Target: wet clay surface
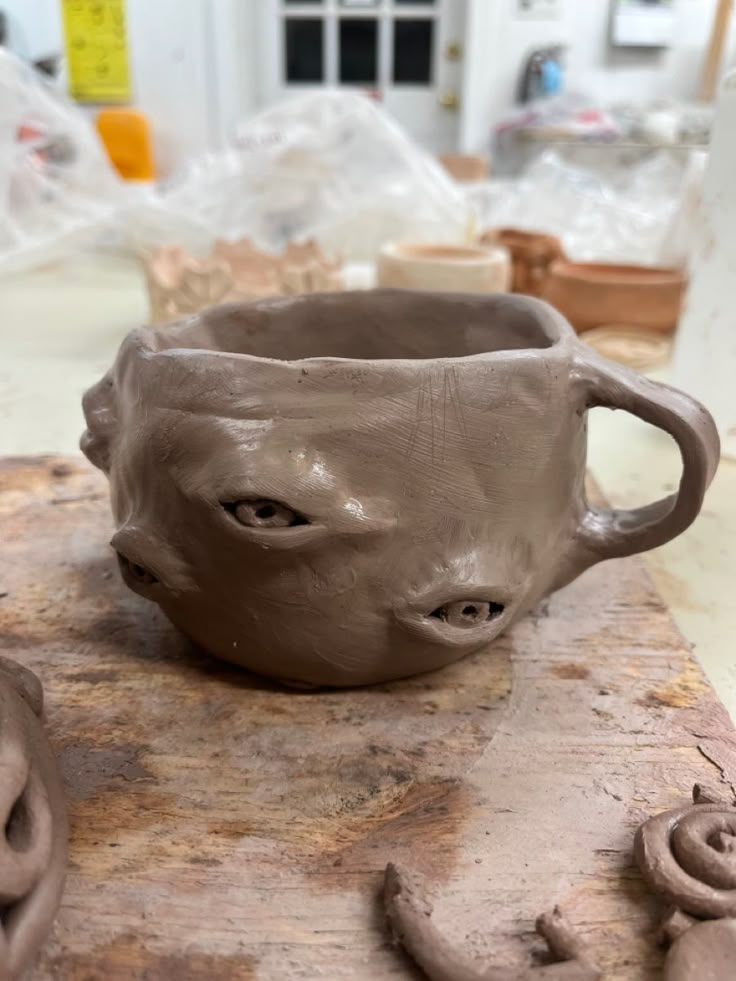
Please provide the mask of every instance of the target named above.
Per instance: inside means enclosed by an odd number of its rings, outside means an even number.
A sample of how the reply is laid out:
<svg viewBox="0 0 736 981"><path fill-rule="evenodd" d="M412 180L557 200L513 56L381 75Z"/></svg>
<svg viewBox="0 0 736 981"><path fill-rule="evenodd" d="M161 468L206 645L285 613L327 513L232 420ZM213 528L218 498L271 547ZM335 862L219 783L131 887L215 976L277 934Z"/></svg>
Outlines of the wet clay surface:
<svg viewBox="0 0 736 981"><path fill-rule="evenodd" d="M379 900L385 866L391 860L416 869L441 890L434 907L449 941L487 963L528 965L538 942L533 939L536 915L559 904L609 980L659 981L664 955L655 943L660 903L645 890L631 852L634 829L656 810L679 806L695 780L717 783L720 770L706 757L735 758L731 725L703 679L637 559L599 566L534 611L488 649L434 674L367 689L305 693L278 688L194 650L159 612L121 584L108 542L112 531L104 476L76 460L48 459L0 463L0 531L4 560L0 583L0 632L4 653L37 671L45 688L47 731L62 764L70 803L70 868L61 910L33 981L142 981L318 978L373 979L418 977L409 961L388 941ZM669 702L651 694L678 691Z"/></svg>

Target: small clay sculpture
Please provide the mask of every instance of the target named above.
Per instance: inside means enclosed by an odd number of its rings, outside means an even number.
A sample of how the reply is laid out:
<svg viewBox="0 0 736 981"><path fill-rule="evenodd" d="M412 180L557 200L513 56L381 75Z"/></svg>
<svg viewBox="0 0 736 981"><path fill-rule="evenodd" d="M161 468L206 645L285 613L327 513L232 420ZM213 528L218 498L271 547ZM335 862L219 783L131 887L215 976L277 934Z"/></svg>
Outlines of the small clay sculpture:
<svg viewBox="0 0 736 981"><path fill-rule="evenodd" d="M736 973L736 803L697 784L693 792L694 804L666 812L648 820L638 830L635 842L635 853L644 878L653 890L672 904L663 922L662 939L671 945L665 964L664 981L732 981Z"/></svg>
<svg viewBox="0 0 736 981"><path fill-rule="evenodd" d="M384 889L384 904L391 932L431 981L597 981L601 976L601 972L558 908L551 913L540 916L536 923L537 932L545 939L557 963L519 969L486 967L447 941L432 920L433 909L425 888L423 877L390 863L386 869Z"/></svg>
<svg viewBox="0 0 736 981"><path fill-rule="evenodd" d="M512 262L512 283L511 288L513 292L536 296L541 296L551 263L564 256L561 241L554 236L543 233L512 227L503 227L488 230L481 238L481 243L500 245L508 249Z"/></svg>
<svg viewBox="0 0 736 981"><path fill-rule="evenodd" d="M61 781L40 720L43 700L41 685L32 672L5 658L0 658L0 816L4 829L0 850L0 981L18 981L33 963L54 919L61 897L66 866L67 826Z"/></svg>
<svg viewBox="0 0 736 981"><path fill-rule="evenodd" d="M708 918L736 916L736 804L722 800L705 802L701 793L696 803L660 814L646 821L638 830L635 843L635 853L643 875L650 887L674 906L694 916Z"/></svg>
<svg viewBox="0 0 736 981"><path fill-rule="evenodd" d="M218 307L170 326L135 331L124 341L113 369L85 397L84 453L109 476L116 532L112 540L126 584L161 608L185 633L211 653L288 683L342 686L367 684L429 671L483 648L541 599L601 560L633 554L662 544L682 532L696 517L719 458L718 436L708 412L687 396L604 360L582 344L561 316L540 300L522 296L375 290L309 295ZM592 508L585 499L586 410L597 405L627 410L672 434L682 452L683 476L677 493L632 511Z"/></svg>

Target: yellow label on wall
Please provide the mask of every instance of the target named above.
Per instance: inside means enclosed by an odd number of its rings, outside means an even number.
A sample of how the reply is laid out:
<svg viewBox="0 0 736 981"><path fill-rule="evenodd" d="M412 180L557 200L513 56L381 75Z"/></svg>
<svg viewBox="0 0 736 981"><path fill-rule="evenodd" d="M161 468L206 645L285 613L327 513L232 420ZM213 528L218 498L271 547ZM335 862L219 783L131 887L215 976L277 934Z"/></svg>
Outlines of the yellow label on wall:
<svg viewBox="0 0 736 981"><path fill-rule="evenodd" d="M128 102L131 95L125 17L125 0L62 0L69 92L75 100L83 102Z"/></svg>

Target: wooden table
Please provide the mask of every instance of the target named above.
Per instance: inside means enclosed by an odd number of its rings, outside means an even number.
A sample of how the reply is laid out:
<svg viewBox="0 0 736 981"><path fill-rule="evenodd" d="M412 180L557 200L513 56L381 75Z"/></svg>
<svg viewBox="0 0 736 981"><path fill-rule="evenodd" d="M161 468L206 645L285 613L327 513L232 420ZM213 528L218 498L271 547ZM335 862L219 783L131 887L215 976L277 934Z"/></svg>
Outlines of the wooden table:
<svg viewBox="0 0 736 981"><path fill-rule="evenodd" d="M729 720L676 629L639 559L601 565L555 596L485 652L432 675L370 689L306 694L282 690L207 658L176 633L153 607L124 589L107 543L111 529L104 478L77 460L36 459L0 461L0 534L4 560L0 576L0 651L39 673L47 695L47 726L63 767L70 803L71 861L63 906L34 978L58 981L229 981L233 979L376 979L420 976L386 936L379 900L384 866L400 860L426 873L437 886L436 919L449 936L496 963L530 956L535 915L559 902L612 980L655 981L663 958L654 941L661 904L645 892L631 857L632 836L637 823L657 810L686 802L694 780L736 782L736 742Z"/></svg>

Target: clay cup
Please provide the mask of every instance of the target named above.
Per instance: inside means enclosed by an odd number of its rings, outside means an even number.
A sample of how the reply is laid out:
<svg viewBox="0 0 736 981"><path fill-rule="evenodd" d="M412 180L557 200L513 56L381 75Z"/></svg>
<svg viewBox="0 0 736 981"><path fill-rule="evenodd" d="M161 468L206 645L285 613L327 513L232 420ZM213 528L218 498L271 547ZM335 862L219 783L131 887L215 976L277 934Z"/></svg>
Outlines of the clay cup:
<svg viewBox="0 0 736 981"><path fill-rule="evenodd" d="M579 341L564 317L540 300L521 296L375 290L272 299L213 308L171 326L136 330L125 340L113 368L85 397L84 453L108 474L116 531L112 540L124 580L210 653L267 676L300 685L363 685L432 670L485 647L544 596L596 563L659 546L687 528L697 514L718 460L718 438L710 415L690 397L606 361ZM633 511L590 507L585 495L586 411L595 405L623 409L670 433L679 446L684 466L678 492Z"/></svg>

